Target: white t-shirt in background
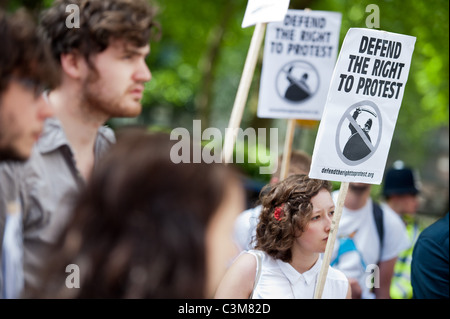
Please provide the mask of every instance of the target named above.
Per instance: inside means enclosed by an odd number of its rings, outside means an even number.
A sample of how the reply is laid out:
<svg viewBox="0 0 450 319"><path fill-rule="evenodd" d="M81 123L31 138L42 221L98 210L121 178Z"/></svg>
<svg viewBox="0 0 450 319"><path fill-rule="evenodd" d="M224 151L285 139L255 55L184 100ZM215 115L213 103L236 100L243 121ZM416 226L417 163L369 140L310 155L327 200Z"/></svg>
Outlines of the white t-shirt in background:
<svg viewBox="0 0 450 319"><path fill-rule="evenodd" d="M351 210L344 207L342 213L333 252L331 259L331 265L340 270L349 278L353 278L357 279L362 290L362 299L375 298L374 294L370 292L371 288L366 282L367 277L373 273L369 270L380 261L386 261L398 256L400 252L408 248L410 244L405 226L401 219L396 213L382 205L383 215L384 240L380 259L380 243L375 221L372 210L372 201L370 197L365 206L358 210ZM337 202L338 190L333 193L333 200ZM335 260L339 253L339 259Z"/></svg>
<svg viewBox="0 0 450 319"><path fill-rule="evenodd" d="M262 206L261 205L251 208L241 213L237 218L235 222L234 228L234 232L233 237L235 242L240 250L241 251L253 249L255 246L256 228L259 221L259 217L261 212Z"/></svg>

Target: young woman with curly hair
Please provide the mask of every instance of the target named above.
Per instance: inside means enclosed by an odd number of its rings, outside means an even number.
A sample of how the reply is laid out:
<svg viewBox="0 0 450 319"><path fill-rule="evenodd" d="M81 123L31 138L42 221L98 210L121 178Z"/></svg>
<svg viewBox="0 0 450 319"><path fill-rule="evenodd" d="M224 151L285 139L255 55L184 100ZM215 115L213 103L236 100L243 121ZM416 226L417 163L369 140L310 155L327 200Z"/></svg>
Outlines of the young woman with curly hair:
<svg viewBox="0 0 450 319"><path fill-rule="evenodd" d="M262 299L269 298L304 299L313 298L317 280L322 263L320 254L325 251L328 236L335 207L330 193L332 185L327 181L311 179L306 175L293 175L272 186L267 186L261 193L262 210L257 228L255 250L250 250L240 255L230 267L221 282L216 292L215 298L245 298ZM347 279L343 273L330 267L328 273L322 298L350 298L351 294L350 287Z"/></svg>

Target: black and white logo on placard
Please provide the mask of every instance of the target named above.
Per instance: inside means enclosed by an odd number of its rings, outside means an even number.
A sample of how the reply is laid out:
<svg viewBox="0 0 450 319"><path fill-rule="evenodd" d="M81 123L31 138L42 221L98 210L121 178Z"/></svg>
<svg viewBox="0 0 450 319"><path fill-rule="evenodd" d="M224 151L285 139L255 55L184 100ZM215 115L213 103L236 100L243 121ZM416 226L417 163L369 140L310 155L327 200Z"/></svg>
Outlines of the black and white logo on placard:
<svg viewBox="0 0 450 319"><path fill-rule="evenodd" d="M298 60L290 62L282 67L282 69L278 72L276 80L276 88L279 95L285 101L295 104L300 104L315 95L318 90L320 82L319 75L314 66L307 62Z"/></svg>
<svg viewBox="0 0 450 319"><path fill-rule="evenodd" d="M382 118L378 106L371 101L366 100L357 103L349 107L341 118L337 127L336 138L336 146L337 152L342 161L349 165L356 165L364 162L370 158L376 151L381 141L382 123Z"/></svg>

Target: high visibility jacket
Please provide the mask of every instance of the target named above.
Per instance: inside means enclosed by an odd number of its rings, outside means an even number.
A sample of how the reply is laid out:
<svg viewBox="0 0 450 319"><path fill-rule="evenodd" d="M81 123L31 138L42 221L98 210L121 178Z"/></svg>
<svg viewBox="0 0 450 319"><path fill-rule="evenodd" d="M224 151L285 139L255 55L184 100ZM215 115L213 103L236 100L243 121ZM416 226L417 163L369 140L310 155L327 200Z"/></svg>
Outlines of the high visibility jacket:
<svg viewBox="0 0 450 319"><path fill-rule="evenodd" d="M403 217L403 219L406 223L406 227L407 231L411 244L410 248L400 253L397 259L396 263L394 267L394 274L392 278L390 289L390 295L392 299L411 299L413 294L412 290L411 281L411 265L413 248L416 241L422 229L419 227L418 223L408 216Z"/></svg>

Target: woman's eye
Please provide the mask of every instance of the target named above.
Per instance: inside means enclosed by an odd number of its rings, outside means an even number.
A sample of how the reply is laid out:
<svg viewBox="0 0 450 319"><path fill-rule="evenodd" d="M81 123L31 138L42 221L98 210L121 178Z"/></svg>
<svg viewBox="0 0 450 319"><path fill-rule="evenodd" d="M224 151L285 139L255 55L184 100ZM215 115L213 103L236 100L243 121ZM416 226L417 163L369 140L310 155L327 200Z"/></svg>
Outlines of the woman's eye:
<svg viewBox="0 0 450 319"><path fill-rule="evenodd" d="M320 217L320 215L315 215L317 216L312 217L312 220L318 220Z"/></svg>

